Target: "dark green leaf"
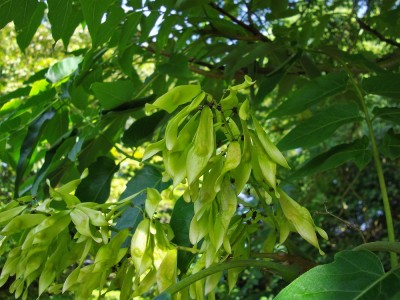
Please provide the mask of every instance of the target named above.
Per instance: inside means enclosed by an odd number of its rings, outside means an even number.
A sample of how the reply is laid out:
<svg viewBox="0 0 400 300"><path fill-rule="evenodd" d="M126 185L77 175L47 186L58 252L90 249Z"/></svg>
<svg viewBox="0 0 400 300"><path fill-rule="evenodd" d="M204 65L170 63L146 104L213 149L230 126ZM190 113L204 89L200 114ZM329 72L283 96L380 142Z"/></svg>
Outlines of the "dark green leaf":
<svg viewBox="0 0 400 300"><path fill-rule="evenodd" d="M384 107L382 108L374 108L373 111L374 116L400 125L400 108L394 107Z"/></svg>
<svg viewBox="0 0 400 300"><path fill-rule="evenodd" d="M140 22L141 29L140 36L140 42L143 42L148 38L151 31L155 25L157 20L159 17L160 16L158 12L154 11L153 11L148 15L147 16L143 14Z"/></svg>
<svg viewBox="0 0 400 300"><path fill-rule="evenodd" d="M13 13L15 13L15 11L13 11L13 2L17 2L18 1L8 0L0 0L0 29L1 29L6 25L13 20Z"/></svg>
<svg viewBox="0 0 400 300"><path fill-rule="evenodd" d="M169 61L165 63L158 66L158 71L162 74L170 75L170 76L179 78L183 78L187 79L191 77L192 75L189 71L189 66L188 61L184 55L180 55L179 54L175 55L172 55L169 60Z"/></svg>
<svg viewBox="0 0 400 300"><path fill-rule="evenodd" d="M363 138L348 144L344 144L338 145L323 153L313 158L300 168L293 173L289 178L297 178L305 176L309 176L319 172L322 172L327 170L336 168L346 162L351 161L355 163L359 169L363 169L369 162L371 158L371 153L368 147L369 143L368 138L364 136Z"/></svg>
<svg viewBox="0 0 400 300"><path fill-rule="evenodd" d="M45 76L49 81L53 83L57 83L77 70L78 68L79 63L81 63L82 59L82 57L68 57L70 58L66 58L61 61L56 63L49 68Z"/></svg>
<svg viewBox="0 0 400 300"><path fill-rule="evenodd" d="M125 80L124 81L120 81L99 83L95 83L92 85L92 89L95 95L99 100L104 110L108 110L116 107L124 103L131 101L135 92L135 85L131 81Z"/></svg>
<svg viewBox="0 0 400 300"><path fill-rule="evenodd" d="M60 109L57 113L47 124L43 132L43 135L46 140L51 144L49 145L54 145L68 130L69 120L68 116L68 112L64 109Z"/></svg>
<svg viewBox="0 0 400 300"><path fill-rule="evenodd" d="M96 128L89 134L80 136L84 141L84 144L81 151L78 156L80 171L82 172L84 168L95 162L99 156L106 156L114 145L120 139L120 135L124 127L127 117L122 115L107 115L102 121L98 123Z"/></svg>
<svg viewBox="0 0 400 300"><path fill-rule="evenodd" d="M186 203L181 196L176 202L171 216L170 226L174 233L174 239L171 241L174 243L181 246L190 247L191 245L189 237L189 230L191 221L194 215L194 207L193 203ZM195 255L186 251L178 251L178 267L181 272L185 273L189 267L191 262Z"/></svg>
<svg viewBox="0 0 400 300"><path fill-rule="evenodd" d="M292 149L300 147L310 147L320 143L331 136L335 130L345 124L361 120L358 107L355 103L350 103L346 104L337 104L315 114L315 115L299 124L286 135L283 138L277 145L279 149L284 150Z"/></svg>
<svg viewBox="0 0 400 300"><path fill-rule="evenodd" d="M59 173L63 172L62 166L66 163L71 162L66 160L65 153L69 152L75 144L76 138L75 136L70 137L74 133L71 131L66 134L51 148L46 152L44 162L40 169L37 173L34 181L32 185L31 192L32 195L37 195L39 191L39 186L43 184L45 180L51 172L57 171ZM52 186L56 184L55 182L52 182Z"/></svg>
<svg viewBox="0 0 400 300"><path fill-rule="evenodd" d="M344 71L340 73L332 73L312 80L304 86L290 95L288 99L284 102L274 111L268 116L269 118L278 117L299 113L329 96L337 94L344 91L346 88L348 76Z"/></svg>
<svg viewBox="0 0 400 300"><path fill-rule="evenodd" d="M44 113L29 126L26 136L21 147L16 173L15 186L15 196L18 197L19 193L19 187L21 183L24 174L29 163L29 161L41 137L41 133L45 125L48 121L54 117L55 112L52 108Z"/></svg>
<svg viewBox="0 0 400 300"><path fill-rule="evenodd" d="M24 51L31 41L37 29L41 23L43 18L45 9L47 7L45 3L34 0L28 0L24 1L18 1L22 5L19 7L12 7L20 13L17 13L14 19L14 22L17 33L17 42L21 50Z"/></svg>
<svg viewBox="0 0 400 300"><path fill-rule="evenodd" d="M295 300L308 299L306 300L335 299L347 300L362 299L397 299L400 290L398 282L400 275L400 268L395 268L390 272L385 274L382 264L376 255L368 251L343 251L336 254L334 262L332 263L315 267L298 278L280 292L275 300L291 299Z"/></svg>
<svg viewBox="0 0 400 300"><path fill-rule="evenodd" d="M127 146L132 147L138 147L146 141L150 141L152 137L155 130L159 126L166 114L163 110L159 112L155 113L150 116L146 116L137 120L125 131L121 141Z"/></svg>
<svg viewBox="0 0 400 300"><path fill-rule="evenodd" d="M70 39L76 28L83 19L82 11L79 5L76 5L76 1L70 0L49 0L47 1L49 9L48 17L51 24L51 28L53 39L56 41L62 39L65 48L67 48Z"/></svg>
<svg viewBox="0 0 400 300"><path fill-rule="evenodd" d="M390 129L385 135L383 141L383 143L380 148L381 152L387 157L391 159L395 159L399 157L400 157L400 134L396 134L393 129Z"/></svg>
<svg viewBox="0 0 400 300"><path fill-rule="evenodd" d="M119 165L115 164L113 159L104 156L100 156L94 163L89 166L89 175L81 181L75 193L76 196L83 202L90 202L103 203L109 198L110 192L111 181L115 172L119 169Z"/></svg>
<svg viewBox="0 0 400 300"><path fill-rule="evenodd" d="M400 73L388 73L386 74L382 74L363 79L362 82L362 88L369 94L373 94L390 97L396 98L400 98L400 84L399 86L400 78Z"/></svg>

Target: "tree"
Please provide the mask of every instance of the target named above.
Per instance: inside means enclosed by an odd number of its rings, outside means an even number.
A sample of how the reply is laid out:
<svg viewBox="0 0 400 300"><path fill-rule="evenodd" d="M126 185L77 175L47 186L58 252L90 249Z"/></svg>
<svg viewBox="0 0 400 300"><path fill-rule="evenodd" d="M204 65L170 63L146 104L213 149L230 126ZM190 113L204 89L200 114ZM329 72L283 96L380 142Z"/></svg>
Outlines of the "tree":
<svg viewBox="0 0 400 300"><path fill-rule="evenodd" d="M395 230L399 212L392 213L381 162L392 160L390 166L397 167L399 152L398 116L399 78L398 3L394 1L371 2L357 1L196 1L93 1L15 1L1 0L0 5L0 28L13 21L18 45L22 52L27 52L39 26L49 27L55 43L63 43L67 55L56 63L35 73L18 87L0 96L0 158L13 178L13 196L2 199L0 218L2 240L1 249L7 256L0 277L0 285L9 284L11 293L27 298L30 284L37 282L39 293L73 292L78 299L88 299L95 289L102 293L118 289L121 299L148 293L164 300L178 293L183 298L215 298L215 288L225 276L229 291L233 290L242 270L248 267L259 267L274 273L288 282L300 277L278 295L278 299L323 292L329 297L329 288L343 293L342 299L394 297L400 292L393 282L400 274L396 255L399 251ZM324 207L320 200L310 202L293 200L294 195L304 200L318 188L311 178L329 178L326 171L334 172L337 179L344 164L362 171L374 163L386 224L388 241L373 241L355 247L363 252L344 251L338 253L333 263L320 266L300 276L315 264L297 252L294 231L322 254L317 234L327 238L325 231L317 225L307 207ZM123 172L125 162L136 163L125 189L117 201L110 201L110 186L115 174ZM71 39L79 26L87 28L92 44L69 52ZM156 211L168 198L173 198L173 212L165 214L168 222L160 220ZM385 272L378 257L370 251L390 251L390 271ZM343 275L336 281L329 280L329 275L336 272ZM361 281L348 281L355 269ZM304 285L317 278L321 280L319 285Z"/></svg>

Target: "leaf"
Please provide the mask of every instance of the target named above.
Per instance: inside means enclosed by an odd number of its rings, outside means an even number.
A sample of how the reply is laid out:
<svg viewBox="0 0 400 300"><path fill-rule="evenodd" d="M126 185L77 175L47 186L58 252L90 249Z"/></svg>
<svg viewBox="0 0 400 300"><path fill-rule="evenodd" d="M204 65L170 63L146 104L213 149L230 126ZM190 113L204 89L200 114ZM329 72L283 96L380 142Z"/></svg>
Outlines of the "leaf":
<svg viewBox="0 0 400 300"><path fill-rule="evenodd" d="M337 94L344 91L346 88L348 76L344 71L339 73L333 73L313 79L301 88L292 93L286 101L284 102L267 117L274 118L299 113L329 96Z"/></svg>
<svg viewBox="0 0 400 300"><path fill-rule="evenodd" d="M351 161L355 163L359 169L363 169L369 162L371 158L371 152L368 147L369 143L368 138L364 136L363 138L355 141L351 143L338 145L323 153L313 158L292 174L291 174L290 178L296 178L313 175L313 174L321 172L338 167L346 162Z"/></svg>
<svg viewBox="0 0 400 300"><path fill-rule="evenodd" d="M99 46L103 43L107 42L114 30L117 28L120 21L125 14L117 1L99 0L82 0L80 1L84 18L86 22L92 41L93 49Z"/></svg>
<svg viewBox="0 0 400 300"><path fill-rule="evenodd" d="M34 0L26 0L24 1L13 1L13 5L12 9L15 10L14 20L15 28L17 32L17 41L18 45L23 52L30 43L37 29L41 23L44 16L44 12L47 7L45 3Z"/></svg>
<svg viewBox="0 0 400 300"><path fill-rule="evenodd" d="M380 149L383 154L391 159L395 159L399 157L400 157L400 134L396 134L393 129L392 127L385 135L381 146Z"/></svg>
<svg viewBox="0 0 400 300"><path fill-rule="evenodd" d="M290 284L279 293L275 300L291 299L295 300L308 299L306 300L333 299L349 300L360 299L397 299L400 293L398 282L400 275L400 269L396 268L385 274L382 264L376 255L368 251L343 251L336 254L333 262L329 264L318 266L305 273Z"/></svg>
<svg viewBox="0 0 400 300"><path fill-rule="evenodd" d="M131 101L136 88L132 81L128 80L119 80L121 81L107 82L98 83L100 82L93 83L91 87L95 95L98 99L104 110L109 110L127 102Z"/></svg>
<svg viewBox="0 0 400 300"><path fill-rule="evenodd" d="M60 81L66 77L70 75L78 69L78 65L82 62L83 58L81 57L70 57L64 59L59 62L56 63L49 68L45 75L45 76L50 82L55 83L59 82Z"/></svg>
<svg viewBox="0 0 400 300"><path fill-rule="evenodd" d="M52 36L55 41L62 39L65 48L67 48L70 39L76 28L83 19L82 12L80 6L75 4L73 0L47 0L49 12L48 11L48 16L51 26Z"/></svg>
<svg viewBox="0 0 400 300"><path fill-rule="evenodd" d="M157 70L162 74L169 75L173 77L182 78L187 79L192 77L192 75L189 70L189 66L187 58L184 55L178 54L174 55L172 55L169 59L169 61L163 64L158 65Z"/></svg>
<svg viewBox="0 0 400 300"><path fill-rule="evenodd" d="M191 221L194 215L194 204L191 202L187 204L181 196L176 202L173 209L170 222L170 226L174 233L174 239L171 241L175 244L181 246L190 247L191 245L189 237L189 230ZM194 256L195 255L191 253L186 251L178 251L178 267L182 273L186 273Z"/></svg>
<svg viewBox="0 0 400 300"><path fill-rule="evenodd" d="M144 209L144 205L146 198L144 191L149 187L154 188L160 192L169 186L169 184L162 182L162 176L161 172L154 167L147 165L141 169L135 173L135 174L127 184L125 190L122 194L119 200L120 201L139 192L142 192L131 201L132 205L127 208L122 212L121 216L118 220L117 218L116 227L119 231L128 227L132 233L135 232L136 228L139 223L143 218L142 212ZM130 243L126 240L123 246L124 247Z"/></svg>
<svg viewBox="0 0 400 300"><path fill-rule="evenodd" d="M299 124L286 135L283 138L277 145L280 150L286 150L301 147L310 147L320 143L331 136L336 129L345 124L361 120L358 107L355 103L351 102L352 103L341 104L337 104L327 108L324 110L316 113L315 115Z"/></svg>
<svg viewBox="0 0 400 300"><path fill-rule="evenodd" d="M400 108L394 107L385 107L379 108L375 107L373 110L373 113L375 117L378 117L384 120L386 120L397 124L400 125Z"/></svg>
<svg viewBox="0 0 400 300"><path fill-rule="evenodd" d="M362 80L362 88L369 94L373 94L390 97L395 98L400 98L400 84L399 86L400 78L400 73L388 73L370 77Z"/></svg>
<svg viewBox="0 0 400 300"><path fill-rule="evenodd" d="M13 7L13 2L15 1L9 0L1 0L0 3L0 29L1 29L6 25L13 20L13 14L11 13L16 12L12 9Z"/></svg>
<svg viewBox="0 0 400 300"><path fill-rule="evenodd" d="M75 195L83 202L89 202L104 203L108 198L110 194L110 189L111 181L115 172L119 169L119 165L115 165L115 163L113 159L104 156L100 156L94 163L89 166L89 175L85 178L82 181L76 190Z"/></svg>
<svg viewBox="0 0 400 300"><path fill-rule="evenodd" d="M30 86L26 86L17 89L4 95L0 96L0 105L2 105L8 101L12 99L21 97L29 95L31 88Z"/></svg>
<svg viewBox="0 0 400 300"><path fill-rule="evenodd" d="M125 131L121 141L127 146L132 147L137 147L144 143L144 142L149 141L152 137L154 132L160 125L166 115L164 111L159 112L155 113L150 116L146 116L137 120Z"/></svg>
<svg viewBox="0 0 400 300"><path fill-rule="evenodd" d="M31 157L41 137L41 133L43 129L45 124L54 117L55 113L54 109L50 109L42 114L42 115L29 126L28 130L20 150L20 156L18 162L16 173L15 186L15 196L18 197L19 191L19 187L21 183L24 174L29 163Z"/></svg>

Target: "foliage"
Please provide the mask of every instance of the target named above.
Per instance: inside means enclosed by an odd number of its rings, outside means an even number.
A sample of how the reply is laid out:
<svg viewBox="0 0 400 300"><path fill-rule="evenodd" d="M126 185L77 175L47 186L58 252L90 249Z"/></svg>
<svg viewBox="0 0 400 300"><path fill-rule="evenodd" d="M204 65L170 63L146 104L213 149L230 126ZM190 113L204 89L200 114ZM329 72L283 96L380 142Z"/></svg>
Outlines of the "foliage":
<svg viewBox="0 0 400 300"><path fill-rule="evenodd" d="M3 36L13 35L33 74L27 78L21 68L12 68L20 57L10 50L3 58L2 73L0 104L0 157L3 173L0 211L1 241L0 252L6 256L0 277L0 285L7 284L11 293L27 298L29 285L37 284L39 294L72 291L77 298L88 299L94 290L104 293L118 289L121 299L142 295L156 295L167 298L176 292L183 298L214 298L215 288L222 280L232 292L243 268L251 266L266 269L290 281L315 265L309 260L322 260L289 232L295 232L321 253L334 242L317 241L316 233L328 237L312 218L312 213L327 204L329 208L337 207L338 194L327 186L336 180L345 192L361 185L361 175L350 178L343 170L352 170L351 174L368 174L378 187L362 194L362 207L373 206L373 219L379 210L385 217L388 240L394 244L399 212L390 201L384 174L395 181L399 153L399 41L399 4L395 1L215 1L108 1L80 0L16 1L0 0L0 26ZM298 282L302 285L336 267L341 257L354 256L356 252L338 252L336 262L313 269L296 280L277 297L286 298L294 293ZM64 46L65 52L42 53L44 61L35 66L34 48L49 52L51 42L39 40L50 29L56 47ZM378 251L391 251L390 261L392 272L379 268L379 276L390 278L396 273L397 257L392 248L381 247ZM129 178L121 197L110 197L112 183L116 177ZM172 213L159 220L162 204L171 199L175 204ZM337 220L347 222L336 215L327 227L329 236L336 235ZM326 223L331 214L328 210L314 219ZM380 264L374 254L363 252L369 258ZM358 268L373 269L360 262ZM348 205L353 210L358 204L354 201ZM307 284L302 287L311 291L314 286ZM344 279L348 267L344 265L342 274ZM85 31L90 37L90 46L84 35ZM126 172L125 165L134 165Z"/></svg>

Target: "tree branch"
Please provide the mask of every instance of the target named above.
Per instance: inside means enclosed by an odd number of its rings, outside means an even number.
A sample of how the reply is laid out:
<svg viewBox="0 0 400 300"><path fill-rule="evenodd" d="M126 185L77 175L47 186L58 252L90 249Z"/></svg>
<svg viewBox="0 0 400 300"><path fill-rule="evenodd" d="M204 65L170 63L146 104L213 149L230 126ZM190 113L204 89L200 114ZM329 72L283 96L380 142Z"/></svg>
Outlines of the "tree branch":
<svg viewBox="0 0 400 300"><path fill-rule="evenodd" d="M265 42L271 42L267 37L262 34L253 26L245 24L244 22L238 19L225 10L214 3L208 3L211 7L230 19L231 20L235 23L243 28L247 31L251 33L256 37L257 37L257 40L261 40Z"/></svg>
<svg viewBox="0 0 400 300"><path fill-rule="evenodd" d="M380 40L389 44L400 48L400 43L391 39L384 37L381 33L376 30L372 28L360 18L356 18L358 23L359 24L361 28L374 35Z"/></svg>

